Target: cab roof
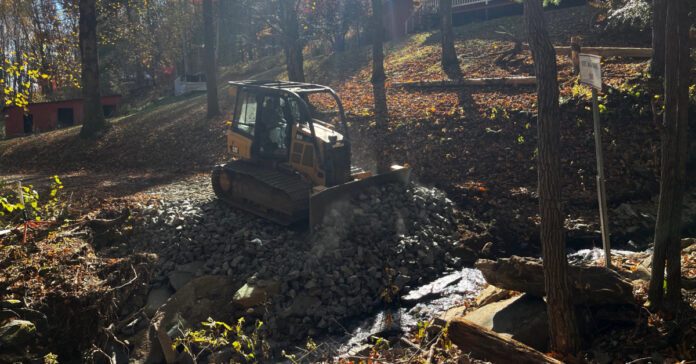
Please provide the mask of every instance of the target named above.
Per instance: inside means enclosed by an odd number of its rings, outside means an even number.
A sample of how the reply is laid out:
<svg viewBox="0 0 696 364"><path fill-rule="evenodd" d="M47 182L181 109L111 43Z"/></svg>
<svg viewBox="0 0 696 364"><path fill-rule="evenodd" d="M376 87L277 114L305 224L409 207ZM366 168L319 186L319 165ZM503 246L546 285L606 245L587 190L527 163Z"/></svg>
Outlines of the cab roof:
<svg viewBox="0 0 696 364"><path fill-rule="evenodd" d="M332 89L326 86L314 84L286 81L264 80L245 80L243 81L229 81L230 85L234 86L267 91L283 91L296 93L298 95L324 92L335 93Z"/></svg>

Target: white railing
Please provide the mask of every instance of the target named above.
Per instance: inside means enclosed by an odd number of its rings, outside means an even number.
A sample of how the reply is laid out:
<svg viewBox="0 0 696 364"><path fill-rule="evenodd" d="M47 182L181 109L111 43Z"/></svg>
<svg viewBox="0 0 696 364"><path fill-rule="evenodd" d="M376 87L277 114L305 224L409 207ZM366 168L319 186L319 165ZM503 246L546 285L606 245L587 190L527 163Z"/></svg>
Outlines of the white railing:
<svg viewBox="0 0 696 364"><path fill-rule="evenodd" d="M489 0L452 0L452 5L453 9L455 7L472 5L477 4L484 3L488 4Z"/></svg>

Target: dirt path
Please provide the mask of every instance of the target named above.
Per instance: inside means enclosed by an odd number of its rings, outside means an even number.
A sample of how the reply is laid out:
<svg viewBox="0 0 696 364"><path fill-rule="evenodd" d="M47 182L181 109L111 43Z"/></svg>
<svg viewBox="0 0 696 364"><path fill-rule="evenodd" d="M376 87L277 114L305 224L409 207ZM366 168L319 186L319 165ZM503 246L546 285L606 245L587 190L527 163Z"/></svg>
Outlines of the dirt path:
<svg viewBox="0 0 696 364"><path fill-rule="evenodd" d="M88 198L93 199L122 198L130 196L158 186L168 185L175 182L201 176L205 177L209 175L205 173L191 174L183 174L170 171L148 172L133 172L97 173L85 171L80 171L62 175L58 175L64 187L62 193L66 196L72 195L74 199ZM52 174L22 174L0 175L0 180L7 185L11 186L21 181L24 186L32 185L40 194L51 186Z"/></svg>

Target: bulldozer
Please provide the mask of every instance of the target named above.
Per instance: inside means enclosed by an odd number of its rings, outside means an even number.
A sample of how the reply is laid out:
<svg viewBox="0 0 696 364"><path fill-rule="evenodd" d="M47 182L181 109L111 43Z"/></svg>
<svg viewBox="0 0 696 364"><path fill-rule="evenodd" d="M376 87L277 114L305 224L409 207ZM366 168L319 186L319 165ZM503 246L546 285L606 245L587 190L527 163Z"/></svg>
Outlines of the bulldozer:
<svg viewBox="0 0 696 364"><path fill-rule="evenodd" d="M212 172L212 187L217 197L230 205L283 225L296 225L307 221L312 229L322 223L326 215L337 202L349 199L351 195L364 189L388 183L408 183L410 176L410 167L393 165L389 172L375 175L351 164L351 141L343 107L338 95L329 87L315 84L283 81L230 81L230 94L234 99L234 112L226 131L228 162L215 166Z"/></svg>

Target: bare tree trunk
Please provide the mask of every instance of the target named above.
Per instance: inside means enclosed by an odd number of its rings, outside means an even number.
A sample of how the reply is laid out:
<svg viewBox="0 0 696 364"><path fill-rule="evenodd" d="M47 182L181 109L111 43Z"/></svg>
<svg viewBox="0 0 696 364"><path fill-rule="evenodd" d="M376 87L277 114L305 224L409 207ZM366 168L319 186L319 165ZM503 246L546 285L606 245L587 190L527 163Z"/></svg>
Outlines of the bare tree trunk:
<svg viewBox="0 0 696 364"><path fill-rule="evenodd" d="M333 47L335 52L341 52L345 51L345 38L346 32L342 30L342 24L340 29L334 32L334 47Z"/></svg>
<svg viewBox="0 0 696 364"><path fill-rule="evenodd" d="M95 0L79 0L79 41L81 53L83 97L84 98L83 113L83 123L80 134L81 137L88 138L95 137L99 132L108 128L103 112L99 83L99 73L97 43L97 31L96 8Z"/></svg>
<svg viewBox="0 0 696 364"><path fill-rule="evenodd" d="M532 52L537 80L538 110L537 126L538 130L538 186L541 223L541 236L544 276L549 324L549 331L552 349L565 354L574 354L579 348L578 329L567 276L568 272L565 237L563 229L563 214L561 208L560 164L559 93L555 51L547 33L541 0L524 0L524 9L530 47Z"/></svg>
<svg viewBox="0 0 696 364"><path fill-rule="evenodd" d="M305 82L305 77L303 67L303 46L300 39L299 28L299 21L296 6L296 1L280 0L282 25L284 33L285 39L283 46L286 57L286 64L289 80L297 82Z"/></svg>
<svg viewBox="0 0 696 364"><path fill-rule="evenodd" d="M650 71L653 78L663 77L665 68L665 42L666 10L667 0L653 0L652 39L653 56L652 54Z"/></svg>
<svg viewBox="0 0 696 364"><path fill-rule="evenodd" d="M233 35L239 34L239 29L230 24L230 2L226 1L219 1L216 3L218 12L218 25L216 35L216 42L219 46L217 47L218 59L219 64L228 65L233 64L233 54L235 37Z"/></svg>
<svg viewBox="0 0 696 364"><path fill-rule="evenodd" d="M377 162L377 173L383 173L389 171L390 166L390 162L387 155L386 140L389 117L386 96L386 86L385 88L386 77L384 69L383 36L384 31L382 21L382 0L371 0L373 14L372 18L373 34L373 50L372 54L373 64L373 68L371 81L373 86L374 103L375 111L376 136L374 145Z"/></svg>
<svg viewBox="0 0 696 364"><path fill-rule="evenodd" d="M219 108L217 88L215 51L214 46L214 39L215 41L212 5L212 0L203 0L203 20L204 36L205 68L207 96L207 117L212 118L220 114Z"/></svg>
<svg viewBox="0 0 696 364"><path fill-rule="evenodd" d="M660 191L655 232L654 250L652 262L653 266L649 290L649 306L655 310L663 306L664 286L666 281L666 303L670 309L676 309L681 296L681 280L680 241L682 229L681 220L686 170L689 101L688 97L690 62L688 8L685 0L668 1L666 14L673 21L666 22L664 45L666 54L674 55L665 59L665 103L662 135ZM665 259L667 263L667 278L664 277Z"/></svg>
<svg viewBox="0 0 696 364"><path fill-rule="evenodd" d="M458 79L462 77L462 75L454 44L454 35L452 27L452 0L439 0L439 10L441 18L441 42L442 50L441 63L443 71L445 72L450 79Z"/></svg>

